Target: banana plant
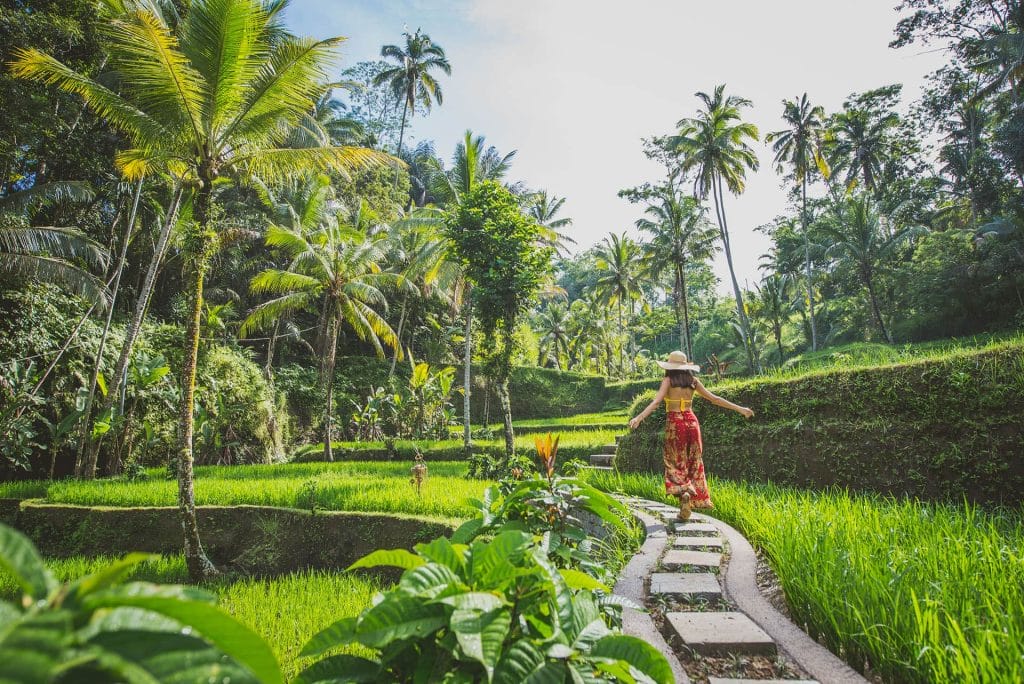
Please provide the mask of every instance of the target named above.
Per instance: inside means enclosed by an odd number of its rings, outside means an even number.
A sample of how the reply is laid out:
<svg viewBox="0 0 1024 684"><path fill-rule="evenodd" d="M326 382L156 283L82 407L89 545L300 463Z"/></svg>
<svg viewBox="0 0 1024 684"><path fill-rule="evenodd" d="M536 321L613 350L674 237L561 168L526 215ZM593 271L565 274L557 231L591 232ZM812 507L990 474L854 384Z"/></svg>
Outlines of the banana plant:
<svg viewBox="0 0 1024 684"><path fill-rule="evenodd" d="M521 684L525 682L674 682L673 674L664 656L646 641L617 632L602 613L602 603L619 602L599 581L578 570L557 568L548 556L549 535L538 537L522 531L507 530L486 541L478 539L469 544L453 543L443 537L415 546L415 553L405 550L377 550L352 565L351 569L390 566L403 569L402 579L359 616L342 619L312 637L300 654L307 657L321 656L341 645L358 644L378 652L374 659L345 654L324 657L301 671L295 684L325 684L329 682L486 682L494 684ZM595 590L608 593L597 597Z"/></svg>
<svg viewBox="0 0 1024 684"><path fill-rule="evenodd" d="M0 601L0 659L4 682L83 682L116 681L134 684L169 682L230 681L234 683L283 684L283 676L272 650L258 635L217 607L213 595L192 587L124 581L136 567L154 557L144 554L130 554L94 573L65 584L57 582L28 538L13 529L0 524L0 571L11 575L24 594L15 602Z"/></svg>

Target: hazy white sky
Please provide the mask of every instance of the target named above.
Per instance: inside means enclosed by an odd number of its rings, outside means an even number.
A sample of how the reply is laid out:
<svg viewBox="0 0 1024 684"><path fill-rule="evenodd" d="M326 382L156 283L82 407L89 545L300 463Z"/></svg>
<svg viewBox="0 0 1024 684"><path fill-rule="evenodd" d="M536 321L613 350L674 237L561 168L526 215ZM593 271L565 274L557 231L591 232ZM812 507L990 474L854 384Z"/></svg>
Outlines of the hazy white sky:
<svg viewBox="0 0 1024 684"><path fill-rule="evenodd" d="M807 92L814 103L836 110L848 94L895 82L905 83L905 101L916 100L923 77L943 63L944 55L914 47L897 51L887 48L898 16L893 8L898 0L732 0L715 2L688 0L637 0L622 3L564 0L294 0L288 15L293 29L309 35L347 35L343 66L377 57L382 43L400 43L402 30L421 27L445 48L454 72L444 83L444 103L427 118L415 118L414 139L433 139L446 161L467 127L503 151L518 150L511 177L567 198L564 212L576 221L569 232L583 249L612 232L634 231L640 209L617 197L618 190L658 179L661 169L641 154L641 137L671 132L678 120L697 111L696 91L712 91L717 83L754 102L746 116L765 133L781 128L781 100ZM757 145L762 170L749 176L746 194L726 201L738 278L753 283L759 279L758 260L769 244L754 228L783 213L787 199L767 146ZM715 269L727 291L725 257L718 258Z"/></svg>

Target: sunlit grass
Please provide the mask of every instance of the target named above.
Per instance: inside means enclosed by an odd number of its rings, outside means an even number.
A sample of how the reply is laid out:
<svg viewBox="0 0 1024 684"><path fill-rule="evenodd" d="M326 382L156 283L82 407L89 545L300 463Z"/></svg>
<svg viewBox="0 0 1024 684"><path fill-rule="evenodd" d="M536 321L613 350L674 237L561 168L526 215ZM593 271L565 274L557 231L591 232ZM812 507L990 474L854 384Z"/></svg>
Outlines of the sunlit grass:
<svg viewBox="0 0 1024 684"><path fill-rule="evenodd" d="M399 513L447 518L464 518L473 512L465 502L468 497L479 497L489 482L465 479L466 464L453 462L434 462L429 464L429 475L420 495L410 483L409 462L346 462L329 464L325 463L288 464L269 466L250 466L202 467L196 469L195 493L197 505L256 505L282 507L307 508L312 505L314 490L316 507L328 510ZM138 481L116 480L75 481L67 480L46 483L45 498L48 502L93 506L138 507L153 506L172 506L176 504L177 483L163 471L153 470L148 479Z"/></svg>
<svg viewBox="0 0 1024 684"><path fill-rule="evenodd" d="M356 615L369 605L374 594L380 590L379 582L371 578L340 572L304 570L272 578L260 579L256 578L220 580L204 587L218 595L221 607L262 636L274 651L289 681L308 663L298 663L298 652L312 635L339 619ZM170 584L185 584L188 576L183 555L159 557L138 567L128 579L132 581L149 581ZM47 559L47 564L59 580L66 582L97 571L115 559L111 557L76 557L62 559ZM8 573L0 572L0 597L9 599L17 595L17 586ZM355 645L338 651L370 656L369 650Z"/></svg>
<svg viewBox="0 0 1024 684"><path fill-rule="evenodd" d="M711 513L734 525L763 551L779 576L794 618L858 668L867 663L886 681L915 682L1024 682L1024 517L1019 510L1012 513L984 512L970 506L951 506L856 495L838 491L815 492L714 480L709 484L717 508ZM599 487L653 499L666 500L659 475L611 475L596 473L589 476Z"/></svg>

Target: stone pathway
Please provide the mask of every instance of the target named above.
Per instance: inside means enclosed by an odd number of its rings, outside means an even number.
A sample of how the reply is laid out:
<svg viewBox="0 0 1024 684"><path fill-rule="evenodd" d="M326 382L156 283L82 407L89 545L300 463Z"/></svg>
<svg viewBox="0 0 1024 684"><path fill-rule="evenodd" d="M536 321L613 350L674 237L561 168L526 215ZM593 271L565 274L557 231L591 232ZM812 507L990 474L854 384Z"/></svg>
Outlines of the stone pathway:
<svg viewBox="0 0 1024 684"><path fill-rule="evenodd" d="M623 571L614 592L647 607L647 612L626 609L623 614L623 631L647 640L668 656L679 683L739 684L784 682L788 684L867 684L865 679L816 642L767 602L755 585L756 557L751 547L736 530L711 517L696 513L685 523L675 520L677 509L658 502L626 497L619 497L646 527L647 540Z"/></svg>

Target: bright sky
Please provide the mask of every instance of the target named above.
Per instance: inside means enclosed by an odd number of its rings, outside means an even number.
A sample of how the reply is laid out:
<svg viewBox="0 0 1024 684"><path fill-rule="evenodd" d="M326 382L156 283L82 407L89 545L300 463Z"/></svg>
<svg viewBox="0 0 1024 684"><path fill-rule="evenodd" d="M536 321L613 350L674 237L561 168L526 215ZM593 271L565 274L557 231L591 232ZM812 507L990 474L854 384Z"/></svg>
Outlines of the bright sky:
<svg viewBox="0 0 1024 684"><path fill-rule="evenodd" d="M511 177L567 198L563 212L575 220L569 234L585 249L611 232L634 233L640 209L617 197L618 190L659 179L661 168L643 157L640 138L673 131L678 119L695 114L698 102L693 93L727 83L727 91L754 101L746 116L765 133L781 128L781 100L807 92L814 103L834 111L848 94L896 82L905 83L905 101L916 100L924 76L941 65L944 55L915 47L896 51L887 47L899 15L892 9L898 0L716 0L636 0L626 3L554 0L294 0L287 17L296 32L315 36L342 35L349 38L343 53L343 66L378 57L382 43L400 43L402 30L420 27L445 49L454 71L444 82L444 103L425 118L414 119L414 140L432 139L446 162L467 127L503 151L518 150ZM759 281L758 259L769 248L766 238L753 230L784 212L787 199L767 146L757 145L762 170L749 176L746 194L726 201L736 268L741 283ZM715 261L723 292L729 290L724 256Z"/></svg>

